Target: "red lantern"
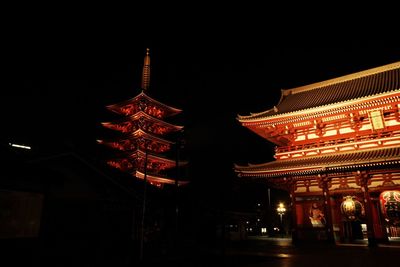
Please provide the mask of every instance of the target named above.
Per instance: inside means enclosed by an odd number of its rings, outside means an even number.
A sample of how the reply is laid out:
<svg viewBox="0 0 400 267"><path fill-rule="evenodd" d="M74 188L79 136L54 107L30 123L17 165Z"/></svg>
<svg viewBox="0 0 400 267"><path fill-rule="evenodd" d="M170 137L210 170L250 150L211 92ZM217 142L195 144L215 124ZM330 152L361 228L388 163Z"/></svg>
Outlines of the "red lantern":
<svg viewBox="0 0 400 267"><path fill-rule="evenodd" d="M347 196L343 198L344 200L341 204L340 208L341 212L346 218L347 219L351 221L358 219L359 217L364 215L364 209L360 201L356 200L356 196Z"/></svg>
<svg viewBox="0 0 400 267"><path fill-rule="evenodd" d="M381 211L385 217L387 221L392 223L395 224L399 224L400 222L400 191L385 191L380 194L380 201Z"/></svg>

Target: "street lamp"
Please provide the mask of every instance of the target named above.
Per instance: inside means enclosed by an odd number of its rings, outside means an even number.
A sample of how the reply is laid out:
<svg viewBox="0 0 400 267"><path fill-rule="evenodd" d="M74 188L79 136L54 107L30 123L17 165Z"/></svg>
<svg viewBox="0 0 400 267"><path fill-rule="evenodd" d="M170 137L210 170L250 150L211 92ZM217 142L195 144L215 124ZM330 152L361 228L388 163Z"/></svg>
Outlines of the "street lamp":
<svg viewBox="0 0 400 267"><path fill-rule="evenodd" d="M286 211L286 209L283 203L279 203L279 204L277 208L277 213L279 214L280 218L281 230L282 238L284 234L283 227L282 217Z"/></svg>
<svg viewBox="0 0 400 267"><path fill-rule="evenodd" d="M277 212L280 216L280 221L282 226L282 217L286 211L286 209L283 203L279 203L277 210Z"/></svg>
<svg viewBox="0 0 400 267"><path fill-rule="evenodd" d="M141 230L140 235L141 233L140 240L140 259L142 262L144 255L144 241L145 221L146 201L147 182L147 178L148 158L148 144L149 143L145 142L145 150L144 169L144 178L143 197L142 213L141 224Z"/></svg>
<svg viewBox="0 0 400 267"><path fill-rule="evenodd" d="M184 131L182 128L177 134L176 141L176 165L175 190L175 241L175 248L177 248L178 244L179 233L178 229L179 221L179 193L178 186L179 188L180 170L179 164L180 158L180 151L183 147L184 143L183 135Z"/></svg>

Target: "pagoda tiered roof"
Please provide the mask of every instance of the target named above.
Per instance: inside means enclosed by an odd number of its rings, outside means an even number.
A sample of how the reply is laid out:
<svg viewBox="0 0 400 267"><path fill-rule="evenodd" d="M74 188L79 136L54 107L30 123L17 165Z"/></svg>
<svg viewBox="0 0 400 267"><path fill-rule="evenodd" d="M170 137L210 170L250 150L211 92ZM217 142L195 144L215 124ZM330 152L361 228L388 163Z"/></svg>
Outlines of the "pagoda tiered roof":
<svg viewBox="0 0 400 267"><path fill-rule="evenodd" d="M178 114L183 111L182 110L169 106L158 101L154 99L149 96L143 91L141 93L134 97L128 100L115 104L106 106L108 109L120 115L129 116L133 115L138 112L142 111L152 116L160 119Z"/></svg>
<svg viewBox="0 0 400 267"><path fill-rule="evenodd" d="M166 169L168 169L176 166L176 161L160 155L151 153L148 152L148 160L152 160L164 163L166 165ZM128 157L131 158L142 158L144 159L147 153L139 149L137 149L137 150L133 152L128 154ZM177 165L182 166L186 164L188 162L183 161L179 161Z"/></svg>
<svg viewBox="0 0 400 267"><path fill-rule="evenodd" d="M147 132L142 130L143 129L139 129L133 132L134 133L129 134L129 136L135 139L140 138L144 138L144 139L153 141L164 144L172 144L176 143L159 137Z"/></svg>
<svg viewBox="0 0 400 267"><path fill-rule="evenodd" d="M125 155L108 161L109 165L119 169L126 172L132 171L134 169L142 169L145 164L146 152L138 149ZM147 152L147 168L152 171L164 171L176 167L176 161L159 155ZM177 166L183 166L188 162L183 161L179 161Z"/></svg>
<svg viewBox="0 0 400 267"><path fill-rule="evenodd" d="M177 183L178 185L179 186L186 185L190 182L188 181L180 180L176 181L172 178L164 176L151 174L146 174L146 178L149 182L150 183L156 186L160 186L163 184L173 184ZM144 179L145 174L144 173L137 170L132 174L136 177L140 179Z"/></svg>
<svg viewBox="0 0 400 267"><path fill-rule="evenodd" d="M363 98L382 95L386 93L400 90L400 61L394 63L363 71L312 84L281 91L281 98L278 104L269 110L245 116L238 115L238 120L243 123L247 123L261 121L287 115L296 115L296 112L301 111L313 112L321 108L325 110L332 105L337 105L341 103L349 103Z"/></svg>
<svg viewBox="0 0 400 267"><path fill-rule="evenodd" d="M173 132L179 131L179 130L183 129L183 126L174 125L149 115L142 111L140 111L128 117L124 117L114 122L103 122L102 125L107 128L125 133L129 133L137 131L139 128L147 132L153 133L159 135L167 134Z"/></svg>
<svg viewBox="0 0 400 267"><path fill-rule="evenodd" d="M355 151L319 156L313 156L301 158L279 160L261 164L248 164L247 166L235 165L235 170L239 176L246 176L258 178L267 177L274 177L297 176L310 175L322 173L350 171L371 167L378 168L398 168L400 165L400 146L396 146L379 149L366 149L359 151Z"/></svg>
<svg viewBox="0 0 400 267"><path fill-rule="evenodd" d="M124 172L130 173L139 179L143 179L153 185L160 186L165 183L170 184L176 183L171 178L163 177L162 172L172 168L184 165L186 162L166 158L161 153L169 151L174 142L163 139L162 136L182 130L184 126L177 126L163 120L167 117L172 116L182 112L182 110L164 104L152 98L145 92L149 89L150 79L150 62L149 49L147 49L143 67L141 93L130 99L112 105L108 105L107 109L121 116L120 118L111 122L103 122L102 125L106 128L122 133L113 140L98 140L98 143L120 150L114 159L107 160L107 164ZM145 171L146 175L140 176Z"/></svg>
<svg viewBox="0 0 400 267"><path fill-rule="evenodd" d="M139 148L145 150L145 147L151 151L161 153L168 151L174 142L169 141L146 132L140 129L139 129L134 132L125 136L128 138L123 138L116 140L97 140L97 142L122 151L130 151L135 150Z"/></svg>

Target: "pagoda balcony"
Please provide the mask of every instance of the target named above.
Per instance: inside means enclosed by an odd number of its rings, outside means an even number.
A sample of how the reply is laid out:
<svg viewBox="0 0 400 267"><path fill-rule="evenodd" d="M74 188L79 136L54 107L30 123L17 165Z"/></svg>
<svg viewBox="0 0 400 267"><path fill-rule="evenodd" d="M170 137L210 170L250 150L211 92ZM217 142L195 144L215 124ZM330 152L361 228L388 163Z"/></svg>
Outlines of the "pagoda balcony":
<svg viewBox="0 0 400 267"><path fill-rule="evenodd" d="M127 159L120 159L108 160L107 163L110 166L120 170L124 172L131 172L135 170L139 170L143 171L145 164L145 159L143 158L131 158ZM148 170L152 172L157 173L170 169L176 166L175 163L163 162L157 160L152 158L149 158L147 163L146 165Z"/></svg>
<svg viewBox="0 0 400 267"><path fill-rule="evenodd" d="M121 151L127 151L125 152L134 151L138 149L145 150L146 150L146 147L150 152L157 153L164 153L170 150L171 149L171 145L167 143L168 144L163 144L150 140L147 141L147 145L145 145L146 141L138 140L131 140L127 139L125 140L109 141L97 140L98 144L103 144L111 148Z"/></svg>

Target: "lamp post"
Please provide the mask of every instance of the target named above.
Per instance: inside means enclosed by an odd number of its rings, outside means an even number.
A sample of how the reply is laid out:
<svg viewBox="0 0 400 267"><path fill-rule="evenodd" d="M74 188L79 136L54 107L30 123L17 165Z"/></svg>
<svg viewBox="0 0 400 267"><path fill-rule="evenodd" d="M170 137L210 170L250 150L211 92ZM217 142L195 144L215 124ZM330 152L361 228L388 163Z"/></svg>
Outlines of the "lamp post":
<svg viewBox="0 0 400 267"><path fill-rule="evenodd" d="M277 210L277 211L280 216L280 221L282 225L282 217L286 211L286 209L283 203L279 203Z"/></svg>
<svg viewBox="0 0 400 267"><path fill-rule="evenodd" d="M177 133L176 146L176 166L175 189L175 247L176 247L178 243L177 238L178 240L179 212L179 186L180 170L179 166L180 156L180 151L182 144L182 139L181 141L183 130L182 130Z"/></svg>
<svg viewBox="0 0 400 267"><path fill-rule="evenodd" d="M145 225L145 221L146 201L147 181L147 175L148 155L148 145L146 141L145 143L145 150L144 169L144 178L143 197L142 214L141 223L140 242L140 261L143 261L144 257L144 239Z"/></svg>
<svg viewBox="0 0 400 267"><path fill-rule="evenodd" d="M184 130L182 129L177 133L176 142L176 164L175 191L175 232L174 234L175 238L174 243L175 241L174 246L176 253L178 253L179 239L179 219L180 213L179 215L180 210L179 201L179 191L180 169L180 163L181 149L183 148L184 144L185 143L183 138Z"/></svg>
<svg viewBox="0 0 400 267"><path fill-rule="evenodd" d="M280 217L280 221L281 227L283 231L283 222L282 217L286 211L286 209L283 203L279 203L278 207L277 208L277 213L278 213ZM282 234L283 234L283 232L282 230Z"/></svg>

